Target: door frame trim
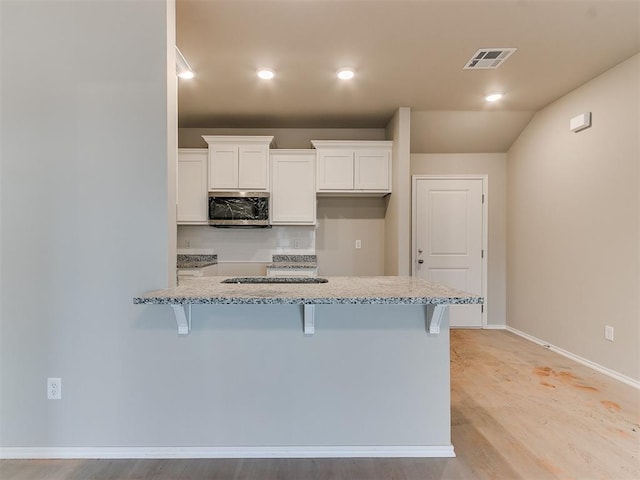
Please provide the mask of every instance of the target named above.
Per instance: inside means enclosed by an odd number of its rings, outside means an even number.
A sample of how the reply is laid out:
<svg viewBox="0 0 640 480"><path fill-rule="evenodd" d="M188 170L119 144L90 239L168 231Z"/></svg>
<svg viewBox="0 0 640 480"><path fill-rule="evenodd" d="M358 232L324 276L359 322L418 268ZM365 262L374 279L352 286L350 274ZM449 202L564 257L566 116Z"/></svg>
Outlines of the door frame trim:
<svg viewBox="0 0 640 480"><path fill-rule="evenodd" d="M487 293L488 279L488 206L489 202L488 187L488 183L489 179L487 174L467 175L432 175L416 174L412 176L412 185L411 220L412 224L411 231L411 276L415 276L417 258L416 251L416 238L417 220L416 216L417 188L417 184L418 180L482 180L482 193L484 196L484 201L482 205L482 248L485 255L481 258L482 274L482 295L484 299L484 307L481 315L482 329L487 329L487 317L489 301Z"/></svg>

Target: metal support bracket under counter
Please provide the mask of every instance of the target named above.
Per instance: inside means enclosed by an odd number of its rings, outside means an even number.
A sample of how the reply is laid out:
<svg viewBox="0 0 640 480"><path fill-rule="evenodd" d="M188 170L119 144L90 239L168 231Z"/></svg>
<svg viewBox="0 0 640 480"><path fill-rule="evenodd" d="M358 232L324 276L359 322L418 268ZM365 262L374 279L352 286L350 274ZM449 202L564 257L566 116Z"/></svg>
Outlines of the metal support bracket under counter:
<svg viewBox="0 0 640 480"><path fill-rule="evenodd" d="M309 336L315 334L315 305L311 304L303 304L303 332L305 336Z"/></svg>
<svg viewBox="0 0 640 480"><path fill-rule="evenodd" d="M437 304L433 305L431 304L429 305L425 305L426 313L427 319L426 317L427 329L428 333L436 335L440 333L440 328L443 321L448 310L448 304Z"/></svg>
<svg viewBox="0 0 640 480"><path fill-rule="evenodd" d="M176 318L178 333L180 335L188 335L191 329L191 304L171 304Z"/></svg>

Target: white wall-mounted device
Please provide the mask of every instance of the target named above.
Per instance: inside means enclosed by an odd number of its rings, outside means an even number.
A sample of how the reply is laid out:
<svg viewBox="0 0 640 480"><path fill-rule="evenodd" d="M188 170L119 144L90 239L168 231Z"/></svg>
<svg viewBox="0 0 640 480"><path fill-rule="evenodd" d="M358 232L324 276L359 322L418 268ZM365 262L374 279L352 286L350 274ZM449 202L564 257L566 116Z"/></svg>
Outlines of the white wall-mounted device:
<svg viewBox="0 0 640 480"><path fill-rule="evenodd" d="M587 128L591 127L591 112L586 112L572 118L570 121L570 130L573 132L578 132Z"/></svg>

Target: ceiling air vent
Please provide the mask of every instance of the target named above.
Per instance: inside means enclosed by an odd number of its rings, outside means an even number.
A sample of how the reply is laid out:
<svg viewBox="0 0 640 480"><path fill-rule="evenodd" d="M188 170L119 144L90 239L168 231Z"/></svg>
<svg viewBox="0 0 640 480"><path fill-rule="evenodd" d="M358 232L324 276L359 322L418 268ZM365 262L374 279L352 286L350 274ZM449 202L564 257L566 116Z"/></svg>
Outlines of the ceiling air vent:
<svg viewBox="0 0 640 480"><path fill-rule="evenodd" d="M484 48L478 50L466 64L464 69L493 69L497 68L513 54L518 49L514 48Z"/></svg>

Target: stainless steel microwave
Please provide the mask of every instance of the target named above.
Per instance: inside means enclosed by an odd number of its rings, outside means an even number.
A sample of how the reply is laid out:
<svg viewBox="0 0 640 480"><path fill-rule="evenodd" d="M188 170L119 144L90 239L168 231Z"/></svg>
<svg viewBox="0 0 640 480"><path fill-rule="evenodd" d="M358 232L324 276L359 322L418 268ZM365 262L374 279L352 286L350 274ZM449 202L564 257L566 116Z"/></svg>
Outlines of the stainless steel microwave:
<svg viewBox="0 0 640 480"><path fill-rule="evenodd" d="M208 211L209 225L219 227L269 227L269 204L270 196L268 192L236 192L209 192L208 205Z"/></svg>

